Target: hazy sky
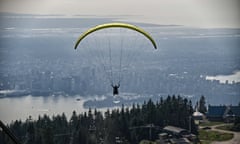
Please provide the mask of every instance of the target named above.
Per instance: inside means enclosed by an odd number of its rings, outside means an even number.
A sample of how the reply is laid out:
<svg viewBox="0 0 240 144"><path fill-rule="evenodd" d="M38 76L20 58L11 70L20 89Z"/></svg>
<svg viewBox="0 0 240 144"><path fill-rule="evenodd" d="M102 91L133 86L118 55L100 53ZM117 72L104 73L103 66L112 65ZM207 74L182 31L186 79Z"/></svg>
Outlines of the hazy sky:
<svg viewBox="0 0 240 144"><path fill-rule="evenodd" d="M126 20L150 23L163 24L173 24L190 26L199 27L236 27L240 28L240 0L0 0L0 12L13 12L17 13L38 14L61 14L69 16L74 15L94 15L99 16L114 15L112 16L123 15L121 18Z"/></svg>

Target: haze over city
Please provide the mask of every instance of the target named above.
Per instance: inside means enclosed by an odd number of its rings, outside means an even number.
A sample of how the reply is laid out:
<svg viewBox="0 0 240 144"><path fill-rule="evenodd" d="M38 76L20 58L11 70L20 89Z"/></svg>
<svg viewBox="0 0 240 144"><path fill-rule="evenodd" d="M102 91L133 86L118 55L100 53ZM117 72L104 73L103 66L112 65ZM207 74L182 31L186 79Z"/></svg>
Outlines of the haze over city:
<svg viewBox="0 0 240 144"><path fill-rule="evenodd" d="M37 143L41 144L52 143L56 144L101 143L110 144L114 143L141 144L146 140L156 143L174 143L174 141L183 140L189 143L204 141L211 143L219 139L206 140L202 132L211 132L216 127L205 127L215 119L225 126L224 122L230 122L229 128L233 134L223 141L234 142L239 140L239 132L240 101L240 17L238 0L203 0L199 1L191 0L172 1L158 0L123 0L119 1L109 0L20 0L0 0L0 123L1 128L0 133L0 143L7 144L11 143L4 131L9 127L20 141L27 144ZM218 117L214 117L216 112L220 113ZM219 137L226 135L221 133Z"/></svg>

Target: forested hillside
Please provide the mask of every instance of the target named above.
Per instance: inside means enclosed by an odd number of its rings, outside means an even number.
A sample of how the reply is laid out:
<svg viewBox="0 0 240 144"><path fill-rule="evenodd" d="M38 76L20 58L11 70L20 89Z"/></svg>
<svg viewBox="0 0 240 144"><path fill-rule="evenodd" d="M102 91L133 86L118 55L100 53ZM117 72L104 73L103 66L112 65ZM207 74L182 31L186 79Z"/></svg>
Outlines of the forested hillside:
<svg viewBox="0 0 240 144"><path fill-rule="evenodd" d="M123 141L126 143L136 144L145 139L150 139L154 140L157 138L157 134L161 132L161 128L167 125L177 126L182 128L189 129L189 120L191 120L191 127L192 133L197 134L197 130L192 119L188 118L192 115L193 111L192 103L188 99L173 95L155 102L150 99L142 105L134 104L130 107L124 107L116 109L108 110L104 113L101 112L96 109L89 109L89 111L81 114L78 114L74 111L69 121L68 120L64 113L60 115L50 116L47 115L41 116L36 120L32 120L31 116L25 121L17 120L9 125L10 128L23 143L30 144L34 143L37 144L64 144L68 143L75 144L79 143L84 144L100 143L102 142L111 144L118 140ZM3 144L11 144L11 143L7 136L1 131L0 142ZM151 138L149 133L151 125Z"/></svg>

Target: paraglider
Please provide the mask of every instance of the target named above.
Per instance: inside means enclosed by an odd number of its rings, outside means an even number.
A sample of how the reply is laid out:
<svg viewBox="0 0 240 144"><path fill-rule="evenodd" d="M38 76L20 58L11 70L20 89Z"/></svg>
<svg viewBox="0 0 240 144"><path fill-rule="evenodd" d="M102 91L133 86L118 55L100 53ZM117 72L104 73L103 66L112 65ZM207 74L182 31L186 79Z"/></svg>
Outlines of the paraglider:
<svg viewBox="0 0 240 144"><path fill-rule="evenodd" d="M134 25L129 24L125 23L108 23L104 24L98 25L86 31L81 35L80 36L76 42L74 47L76 50L79 44L85 37L94 32L99 30L107 28L111 28L118 27L131 29L136 31L142 34L150 40L156 50L157 48L157 46L154 40L147 32L140 28Z"/></svg>
<svg viewBox="0 0 240 144"><path fill-rule="evenodd" d="M91 28L81 34L77 40L75 44L74 49L78 49L77 48L84 40L84 39L97 31L103 30L104 29L115 28L128 29L136 32L148 39L151 43L154 49L157 49L157 47L156 43L149 33L148 33L144 30L141 28L131 24L125 23L104 23L106 24L101 24ZM118 82L114 82L113 70L117 71L116 70L112 68L113 63L112 62L114 58L114 60L118 59L112 56L111 45L110 47L109 44L110 43L108 40L108 44L106 44L109 49L109 60L108 58L110 64L109 65L105 64L103 64L103 70L104 68L105 70L108 65L110 67L108 71L106 69L105 72L106 73L111 76L108 76L110 82L113 89L113 96L119 94L119 90L121 78L122 66L123 57L121 56L123 55L122 48L124 46L121 46L121 49L119 53L116 54L120 57L119 60L120 60L119 64L116 64L120 67L118 71L119 72L118 77ZM128 64L129 62L130 64L130 60L126 60ZM96 48L100 46L96 44ZM112 47L116 47L116 45L112 46ZM106 61L105 59L101 61ZM105 35L101 36L104 37ZM135 42L138 43L138 41ZM96 50L99 51L99 49ZM130 57L132 56L127 56ZM116 83L118 84L113 84ZM112 38L111 36L110 38ZM130 55L129 53L128 55ZM100 61L99 59L98 61Z"/></svg>

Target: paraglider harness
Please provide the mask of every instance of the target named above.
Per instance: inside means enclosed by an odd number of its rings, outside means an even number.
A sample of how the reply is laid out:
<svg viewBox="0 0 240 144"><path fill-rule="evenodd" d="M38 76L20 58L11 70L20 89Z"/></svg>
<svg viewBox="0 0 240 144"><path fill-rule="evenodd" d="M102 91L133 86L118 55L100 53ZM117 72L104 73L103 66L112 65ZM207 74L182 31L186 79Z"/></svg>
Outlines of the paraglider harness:
<svg viewBox="0 0 240 144"><path fill-rule="evenodd" d="M119 93L118 88L120 87L120 83L117 84L119 85L115 85L111 84L111 85L113 89L113 95L118 95Z"/></svg>

